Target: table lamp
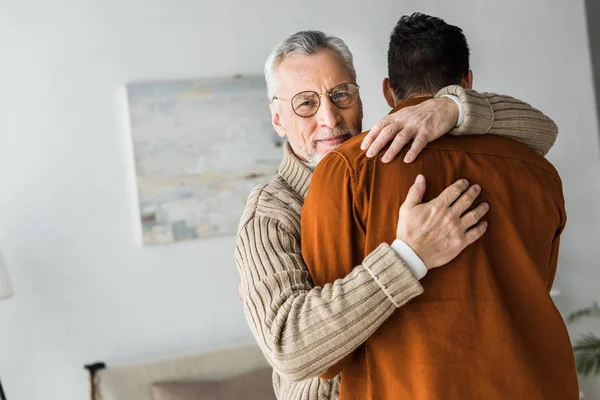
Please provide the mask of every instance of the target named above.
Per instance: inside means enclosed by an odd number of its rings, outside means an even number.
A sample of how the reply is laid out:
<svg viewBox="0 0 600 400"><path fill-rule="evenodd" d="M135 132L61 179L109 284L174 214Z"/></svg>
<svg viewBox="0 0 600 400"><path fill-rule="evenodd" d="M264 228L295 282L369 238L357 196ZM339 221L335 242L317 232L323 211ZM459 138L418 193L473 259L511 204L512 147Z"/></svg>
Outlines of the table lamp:
<svg viewBox="0 0 600 400"><path fill-rule="evenodd" d="M4 261L1 252L0 255L0 300L6 299L14 294L12 287ZM0 383L0 400L6 400L5 394L3 390L1 382Z"/></svg>

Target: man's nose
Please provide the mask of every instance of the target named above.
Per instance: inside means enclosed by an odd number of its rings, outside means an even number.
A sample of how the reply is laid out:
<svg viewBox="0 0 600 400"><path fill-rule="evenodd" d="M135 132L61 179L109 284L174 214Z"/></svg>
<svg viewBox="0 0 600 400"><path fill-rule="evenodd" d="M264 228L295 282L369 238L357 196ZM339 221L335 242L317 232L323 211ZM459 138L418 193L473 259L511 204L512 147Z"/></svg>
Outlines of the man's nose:
<svg viewBox="0 0 600 400"><path fill-rule="evenodd" d="M336 106L328 95L326 95L321 97L321 104L317 114L320 126L325 126L332 129L336 127L341 121L340 109Z"/></svg>

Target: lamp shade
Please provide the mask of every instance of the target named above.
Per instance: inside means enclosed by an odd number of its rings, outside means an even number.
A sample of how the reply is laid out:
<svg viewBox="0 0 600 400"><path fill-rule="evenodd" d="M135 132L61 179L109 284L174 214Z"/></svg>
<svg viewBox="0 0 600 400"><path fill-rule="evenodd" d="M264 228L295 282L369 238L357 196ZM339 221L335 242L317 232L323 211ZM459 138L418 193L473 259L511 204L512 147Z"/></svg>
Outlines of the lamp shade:
<svg viewBox="0 0 600 400"><path fill-rule="evenodd" d="M8 274L4 260L0 252L0 300L9 297L14 294L12 287Z"/></svg>

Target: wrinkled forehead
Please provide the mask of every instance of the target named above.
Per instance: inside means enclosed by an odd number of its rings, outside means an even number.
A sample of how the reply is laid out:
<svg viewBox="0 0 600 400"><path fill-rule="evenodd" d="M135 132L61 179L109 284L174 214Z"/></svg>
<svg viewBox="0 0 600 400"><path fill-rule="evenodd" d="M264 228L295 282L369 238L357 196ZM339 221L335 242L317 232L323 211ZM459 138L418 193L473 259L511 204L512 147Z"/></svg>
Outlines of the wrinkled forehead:
<svg viewBox="0 0 600 400"><path fill-rule="evenodd" d="M327 92L340 83L355 83L355 77L345 63L342 57L330 50L321 50L316 54L307 56L307 55L294 54L287 57L281 62L276 70L277 92L277 96L282 98L289 99L297 93L305 91L314 91L321 94Z"/></svg>

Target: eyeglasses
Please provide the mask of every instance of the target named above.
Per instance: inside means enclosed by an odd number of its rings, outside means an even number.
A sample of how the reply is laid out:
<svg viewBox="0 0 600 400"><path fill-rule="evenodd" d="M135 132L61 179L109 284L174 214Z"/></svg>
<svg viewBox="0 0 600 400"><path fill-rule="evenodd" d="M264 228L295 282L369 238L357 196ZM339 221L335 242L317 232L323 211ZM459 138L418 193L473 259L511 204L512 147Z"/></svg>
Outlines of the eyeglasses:
<svg viewBox="0 0 600 400"><path fill-rule="evenodd" d="M329 96L334 104L341 109L346 109L352 107L357 101L359 97L359 86L351 83L343 83L336 86L323 95L313 91L306 91L296 94L290 101L293 110L299 117L310 117L316 114L320 106L322 96ZM273 100L289 101L277 97L273 97Z"/></svg>

